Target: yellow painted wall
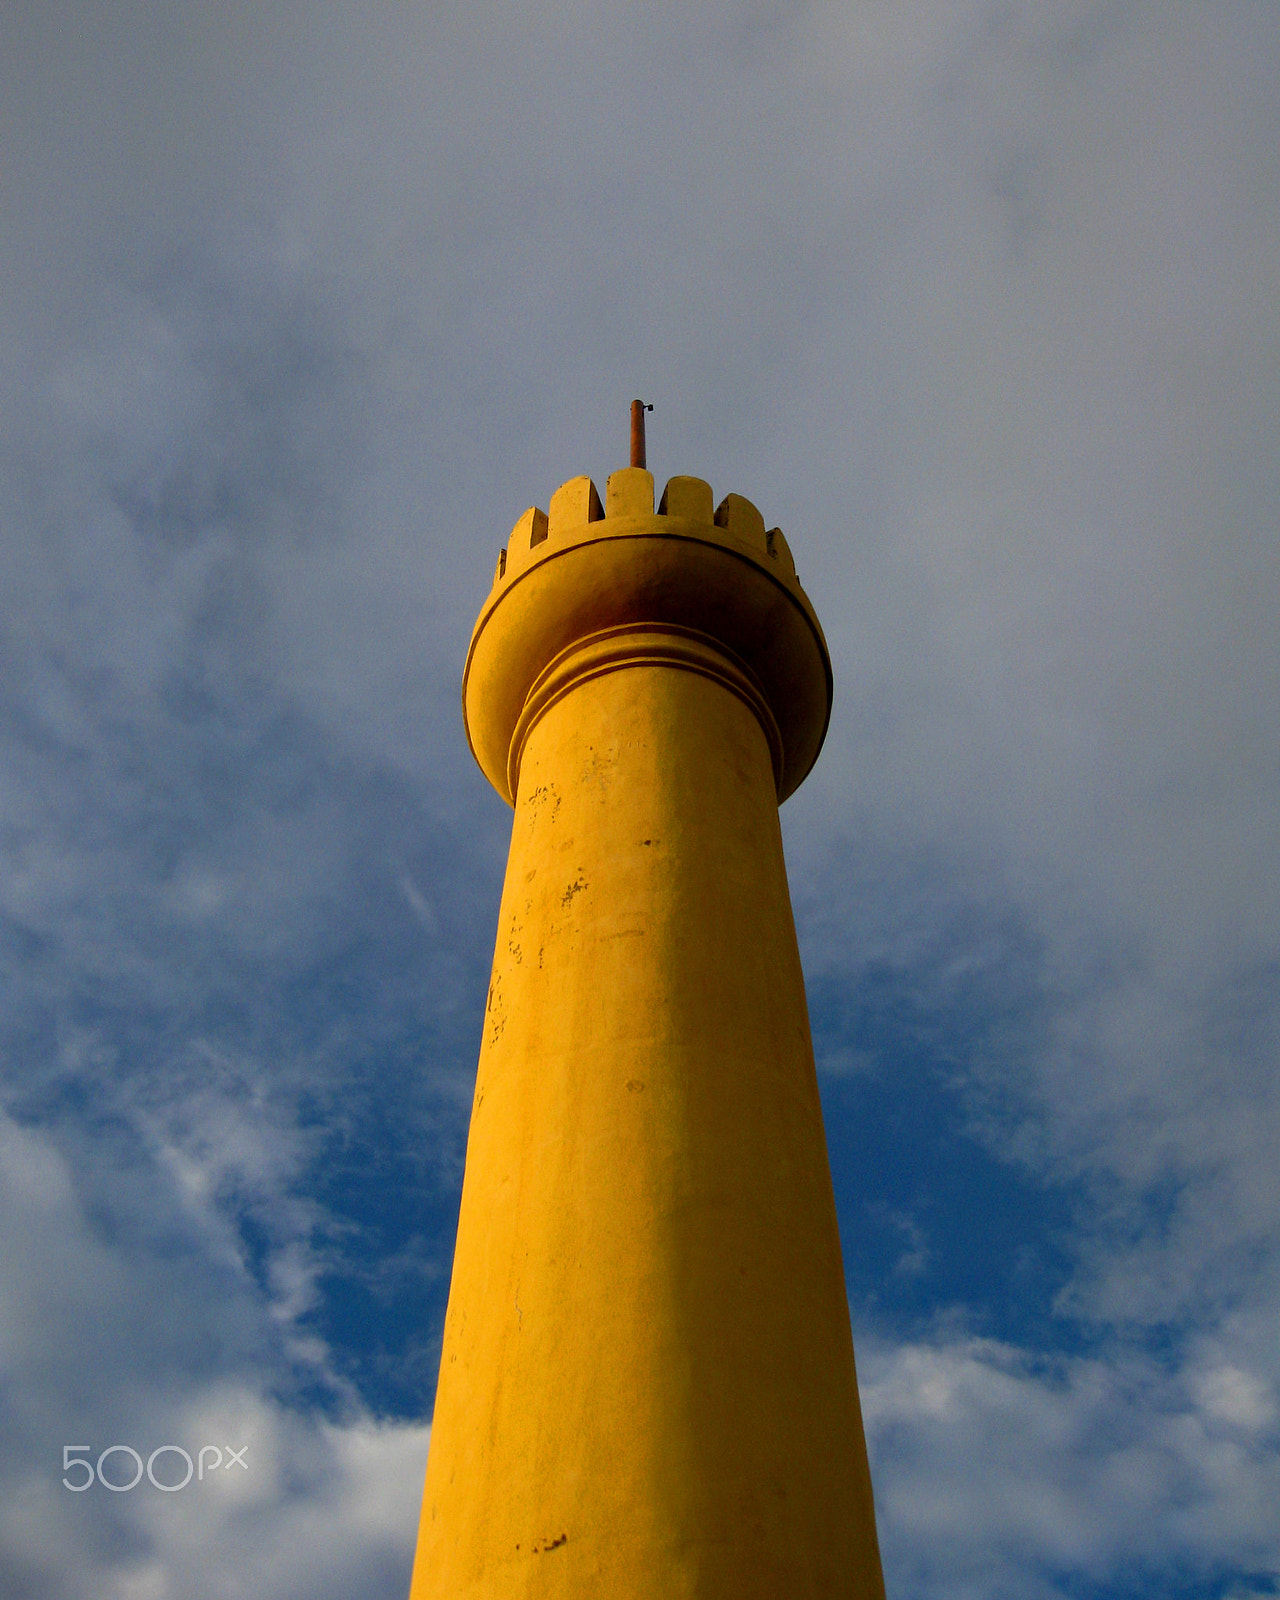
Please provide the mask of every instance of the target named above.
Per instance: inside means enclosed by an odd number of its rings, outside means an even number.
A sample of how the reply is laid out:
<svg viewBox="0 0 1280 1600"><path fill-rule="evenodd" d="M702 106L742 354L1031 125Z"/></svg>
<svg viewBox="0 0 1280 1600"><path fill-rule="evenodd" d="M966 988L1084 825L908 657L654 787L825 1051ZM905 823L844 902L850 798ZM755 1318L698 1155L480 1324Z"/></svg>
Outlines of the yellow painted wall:
<svg viewBox="0 0 1280 1600"><path fill-rule="evenodd" d="M771 712L756 665L691 626L679 569L623 547L673 543L694 569L710 495L691 535L639 505L632 535L611 534L616 585L651 583L641 605L619 619L617 591L565 645L552 627L553 657L504 711L516 810L486 1011L412 1598L719 1597L736 1600L883 1595L837 1228L776 805L788 752L803 735ZM476 630L468 676L468 725L474 743L530 623L521 607L502 609L504 572ZM724 535L708 543L722 583L774 583L766 548L745 562ZM587 555L607 522L584 515L561 528L563 554ZM581 588L570 561L534 618ZM513 639L477 650L486 620L511 615Z"/></svg>

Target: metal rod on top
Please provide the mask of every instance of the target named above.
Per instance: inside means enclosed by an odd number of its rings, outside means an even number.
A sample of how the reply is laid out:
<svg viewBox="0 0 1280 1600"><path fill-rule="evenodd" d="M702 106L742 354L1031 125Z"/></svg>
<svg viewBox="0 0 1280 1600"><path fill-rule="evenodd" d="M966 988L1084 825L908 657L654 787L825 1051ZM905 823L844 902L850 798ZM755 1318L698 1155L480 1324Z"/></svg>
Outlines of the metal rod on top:
<svg viewBox="0 0 1280 1600"><path fill-rule="evenodd" d="M653 411L653 406L636 399L631 402L631 433L630 466L646 468L645 411Z"/></svg>

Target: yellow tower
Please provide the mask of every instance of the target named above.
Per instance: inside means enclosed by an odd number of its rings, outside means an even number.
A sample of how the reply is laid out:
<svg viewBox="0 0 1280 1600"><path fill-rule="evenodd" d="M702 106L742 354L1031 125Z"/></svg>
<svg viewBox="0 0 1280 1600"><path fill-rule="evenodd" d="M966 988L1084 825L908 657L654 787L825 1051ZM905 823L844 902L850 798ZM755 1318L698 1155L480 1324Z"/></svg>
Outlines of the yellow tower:
<svg viewBox="0 0 1280 1600"><path fill-rule="evenodd" d="M516 809L480 1054L411 1600L870 1600L883 1592L838 1232L777 810L815 762L830 716L831 674L824 638L784 540L746 499L730 494L716 511L705 481L673 477L656 513L639 421L632 466L609 477L604 508L590 479L574 478L516 524L472 636L462 691L468 739L485 776Z"/></svg>

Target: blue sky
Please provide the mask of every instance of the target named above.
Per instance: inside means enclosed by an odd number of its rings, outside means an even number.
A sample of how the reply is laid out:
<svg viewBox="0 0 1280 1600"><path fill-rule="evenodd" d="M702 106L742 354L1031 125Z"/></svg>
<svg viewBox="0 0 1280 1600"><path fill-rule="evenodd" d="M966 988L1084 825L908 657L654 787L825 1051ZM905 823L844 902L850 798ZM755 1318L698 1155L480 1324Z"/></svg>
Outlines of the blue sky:
<svg viewBox="0 0 1280 1600"><path fill-rule="evenodd" d="M624 465L629 399L651 399L650 466L750 496L786 533L832 646L837 701L824 757L782 817L818 1055L890 1600L1249 1600L1280 1592L1280 738L1280 320L1280 38L1272 5L1078 1L495 8L53 0L0 19L0 1086L0 1590L17 1598L378 1600L406 1592L508 818L467 754L457 696L467 636L511 524L569 477ZM178 1493L64 1489L63 1446L249 1450Z"/></svg>

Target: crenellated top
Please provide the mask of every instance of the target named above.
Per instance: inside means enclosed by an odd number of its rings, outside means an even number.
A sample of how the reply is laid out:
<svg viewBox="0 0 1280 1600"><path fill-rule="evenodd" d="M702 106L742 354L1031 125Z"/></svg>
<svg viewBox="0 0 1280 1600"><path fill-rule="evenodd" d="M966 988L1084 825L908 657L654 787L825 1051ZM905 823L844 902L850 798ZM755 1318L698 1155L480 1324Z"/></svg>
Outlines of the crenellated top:
<svg viewBox="0 0 1280 1600"><path fill-rule="evenodd" d="M552 495L549 513L531 506L514 525L507 546L500 552L494 576L494 589L523 572L567 542L576 543L589 524L602 523L606 526L592 530L596 537L622 531L621 524L654 517L654 476L644 468L623 468L608 477L604 506L590 476L570 478ZM655 516L667 519L672 535L686 532L675 524L689 523L699 530L722 530L725 544L764 554L776 565L777 574L800 589L788 543L779 528L765 530L763 516L751 501L740 495L729 493L716 508L710 484L696 477L678 476L667 481Z"/></svg>
<svg viewBox="0 0 1280 1600"><path fill-rule="evenodd" d="M645 467L627 467L609 476L603 505L590 477L574 477L554 492L548 512L531 506L518 521L498 560L493 583L473 632L462 690L468 739L483 771L511 804L519 772L511 741L533 686L554 661L585 642L609 631L669 629L698 637L717 648L755 683L776 724L781 750L777 764L779 800L791 793L811 768L823 741L831 707L831 667L820 624L798 580L788 544L778 528L768 530L757 507L743 496L728 493L716 507L709 483L687 475L669 479L655 513L653 476Z"/></svg>

